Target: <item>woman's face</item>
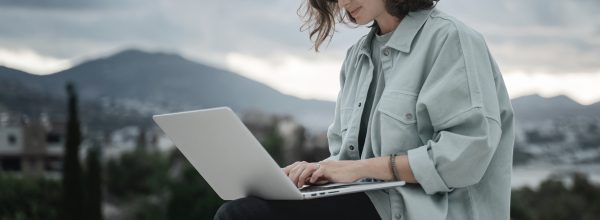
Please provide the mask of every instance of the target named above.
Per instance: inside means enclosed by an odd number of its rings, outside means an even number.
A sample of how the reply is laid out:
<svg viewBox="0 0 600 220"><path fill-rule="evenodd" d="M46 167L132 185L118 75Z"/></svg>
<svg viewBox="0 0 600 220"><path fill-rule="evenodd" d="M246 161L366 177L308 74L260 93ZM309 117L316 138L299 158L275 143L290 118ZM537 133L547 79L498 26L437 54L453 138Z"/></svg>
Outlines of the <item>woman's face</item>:
<svg viewBox="0 0 600 220"><path fill-rule="evenodd" d="M350 16L355 19L356 23L360 25L364 25L369 23L374 20L378 17L385 13L386 13L384 0L338 0L338 4L341 8L345 9Z"/></svg>

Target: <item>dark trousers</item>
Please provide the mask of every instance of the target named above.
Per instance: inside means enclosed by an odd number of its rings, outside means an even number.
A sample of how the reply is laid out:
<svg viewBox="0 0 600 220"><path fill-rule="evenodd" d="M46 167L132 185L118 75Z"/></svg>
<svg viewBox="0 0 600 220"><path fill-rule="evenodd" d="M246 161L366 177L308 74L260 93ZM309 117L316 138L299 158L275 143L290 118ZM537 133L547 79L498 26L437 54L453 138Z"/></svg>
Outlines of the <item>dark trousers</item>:
<svg viewBox="0 0 600 220"><path fill-rule="evenodd" d="M217 212L214 218L215 220L250 219L262 220L279 219L326 219L330 220L335 219L363 219L367 220L374 219L380 219L378 213L365 193L355 193L343 195L307 200L265 200L254 197L248 197L231 201L222 205Z"/></svg>

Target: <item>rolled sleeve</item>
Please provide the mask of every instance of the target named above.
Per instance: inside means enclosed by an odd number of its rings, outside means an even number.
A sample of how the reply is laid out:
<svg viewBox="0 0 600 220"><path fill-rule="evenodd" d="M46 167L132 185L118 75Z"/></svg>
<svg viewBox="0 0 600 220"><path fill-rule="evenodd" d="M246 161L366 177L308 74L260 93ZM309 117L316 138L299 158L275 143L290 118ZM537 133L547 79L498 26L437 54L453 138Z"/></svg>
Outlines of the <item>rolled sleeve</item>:
<svg viewBox="0 0 600 220"><path fill-rule="evenodd" d="M427 194L433 194L437 192L447 192L451 191L443 180L438 173L433 162L429 157L428 150L428 146L421 146L421 147L408 151L409 165L415 176L415 177Z"/></svg>
<svg viewBox="0 0 600 220"><path fill-rule="evenodd" d="M440 192L448 192L456 188L469 186L478 183L485 173L498 145L501 134L500 124L494 119L485 115L480 108L474 108L457 116L443 125L444 129L439 134L438 139L430 140L424 145L408 151L409 165L419 183L428 195Z"/></svg>
<svg viewBox="0 0 600 220"><path fill-rule="evenodd" d="M499 121L500 116L498 110L498 96L496 92L492 66L486 56L479 55L487 51L482 40L477 34L458 31L450 26L447 35L440 47L439 54L433 62L433 66L424 83L417 101L417 120L421 131L432 131L431 136L424 145L408 151L408 158L410 167L417 181L427 194L452 191L453 189L477 184L483 177L497 148L502 131Z"/></svg>

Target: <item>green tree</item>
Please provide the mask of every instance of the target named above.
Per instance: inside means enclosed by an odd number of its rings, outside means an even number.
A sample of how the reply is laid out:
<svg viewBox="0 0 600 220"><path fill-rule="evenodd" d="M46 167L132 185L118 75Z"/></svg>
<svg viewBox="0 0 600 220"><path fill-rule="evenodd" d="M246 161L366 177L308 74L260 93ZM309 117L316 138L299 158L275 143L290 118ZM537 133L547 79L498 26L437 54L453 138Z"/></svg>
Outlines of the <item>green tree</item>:
<svg viewBox="0 0 600 220"><path fill-rule="evenodd" d="M562 179L558 179L550 178L542 182L537 190L533 190L527 187L513 190L511 197L511 218L517 220L543 220L547 219L558 220L567 220L576 219L591 220L600 219L600 186L592 184L585 175L579 174L573 174L570 186L564 184Z"/></svg>
<svg viewBox="0 0 600 220"><path fill-rule="evenodd" d="M167 155L159 151L150 150L155 148L145 141L145 129L141 129L137 141L136 145L133 151L124 153L117 158L109 159L106 165L106 186L108 196L115 199L117 205L124 208L123 218L128 219L146 219L150 220L159 219L165 219L167 197L169 196L169 190L168 186L170 181L169 174L169 161Z"/></svg>
<svg viewBox="0 0 600 220"><path fill-rule="evenodd" d="M20 219L37 220L55 220L59 219L59 213L61 201L61 185L60 181L40 178L25 178L0 175L0 220L16 220Z"/></svg>
<svg viewBox="0 0 600 220"><path fill-rule="evenodd" d="M134 151L122 154L119 158L109 160L106 167L107 173L106 183L108 191L110 194L120 199L128 199L136 197L152 195L160 192L165 188L169 180L167 174L169 166L168 162L164 155L159 152Z"/></svg>
<svg viewBox="0 0 600 220"><path fill-rule="evenodd" d="M83 219L83 213L82 213L84 201L82 184L81 183L81 169L79 159L79 148L81 141L80 123L78 117L77 96L75 87L73 83L69 82L66 86L66 89L68 97L68 118L66 132L66 138L64 150L63 175L63 210L62 208L63 219L70 220L78 220Z"/></svg>
<svg viewBox="0 0 600 220"><path fill-rule="evenodd" d="M201 176L191 164L181 156L181 175L173 180L170 186L171 197L170 198L167 207L167 219L212 219L218 209L224 202L214 191L206 181Z"/></svg>
<svg viewBox="0 0 600 220"><path fill-rule="evenodd" d="M264 147L271 156L277 163L280 166L284 166L283 155L283 142L284 142L283 138L279 133L276 128L276 125L274 125L269 134L265 140L264 143L262 143Z"/></svg>
<svg viewBox="0 0 600 220"><path fill-rule="evenodd" d="M86 159L87 164L86 181L87 179L85 187L87 195L85 201L86 199L86 219L93 220L99 220L103 219L102 214L102 182L100 158L101 154L99 146L94 146L88 150L88 153Z"/></svg>
<svg viewBox="0 0 600 220"><path fill-rule="evenodd" d="M136 150L139 151L146 151L147 149L146 133L146 129L144 127L140 127L139 132L139 134L136 143Z"/></svg>

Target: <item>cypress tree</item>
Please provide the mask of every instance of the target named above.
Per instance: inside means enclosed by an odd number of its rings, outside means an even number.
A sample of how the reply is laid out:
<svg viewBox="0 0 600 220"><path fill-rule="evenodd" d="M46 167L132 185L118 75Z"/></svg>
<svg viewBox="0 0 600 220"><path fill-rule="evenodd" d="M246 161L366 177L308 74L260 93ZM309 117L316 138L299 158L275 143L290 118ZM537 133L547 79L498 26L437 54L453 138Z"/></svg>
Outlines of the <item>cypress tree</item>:
<svg viewBox="0 0 600 220"><path fill-rule="evenodd" d="M67 82L66 89L68 97L68 118L66 130L66 138L64 150L63 169L63 208L62 212L65 220L78 220L83 219L83 204L84 204L80 162L79 161L79 146L81 142L81 137L80 126L78 117L77 102L77 95L73 83Z"/></svg>
<svg viewBox="0 0 600 220"><path fill-rule="evenodd" d="M102 182L100 160L101 153L100 150L100 146L95 146L89 149L86 159L87 165L87 177L86 190L87 194L86 201L86 219L93 220L99 220L103 219L102 214L102 191L101 186Z"/></svg>
<svg viewBox="0 0 600 220"><path fill-rule="evenodd" d="M144 127L140 127L139 129L139 133L138 138L136 142L136 150L140 152L146 152L147 150L146 132L146 130Z"/></svg>

